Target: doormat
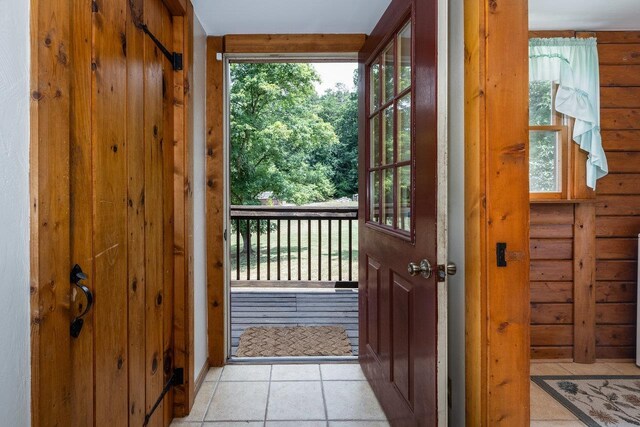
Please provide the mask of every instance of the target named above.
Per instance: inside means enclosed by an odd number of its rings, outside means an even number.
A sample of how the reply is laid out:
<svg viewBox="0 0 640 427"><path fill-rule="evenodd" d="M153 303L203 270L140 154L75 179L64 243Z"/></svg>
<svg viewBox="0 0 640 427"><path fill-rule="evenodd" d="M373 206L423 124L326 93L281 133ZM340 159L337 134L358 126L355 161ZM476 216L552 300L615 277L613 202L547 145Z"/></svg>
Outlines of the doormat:
<svg viewBox="0 0 640 427"><path fill-rule="evenodd" d="M308 326L306 327L250 327L244 330L239 340L239 345L236 353L236 357L281 357L304 356L353 356L352 349L345 328L340 326Z"/></svg>
<svg viewBox="0 0 640 427"><path fill-rule="evenodd" d="M591 427L606 426L640 426L640 376L613 376L609 375L599 376L588 376L532 376L532 381L568 409L582 422Z"/></svg>

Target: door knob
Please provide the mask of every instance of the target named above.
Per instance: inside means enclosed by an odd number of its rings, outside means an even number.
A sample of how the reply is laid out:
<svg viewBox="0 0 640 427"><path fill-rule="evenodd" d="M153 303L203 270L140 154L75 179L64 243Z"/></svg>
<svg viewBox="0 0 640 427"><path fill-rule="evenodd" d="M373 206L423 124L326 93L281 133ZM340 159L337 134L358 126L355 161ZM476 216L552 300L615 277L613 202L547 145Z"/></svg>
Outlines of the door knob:
<svg viewBox="0 0 640 427"><path fill-rule="evenodd" d="M430 278L433 272L432 267L428 260L424 259L418 264L410 262L408 266L408 273L412 276L416 276L419 274L426 278Z"/></svg>

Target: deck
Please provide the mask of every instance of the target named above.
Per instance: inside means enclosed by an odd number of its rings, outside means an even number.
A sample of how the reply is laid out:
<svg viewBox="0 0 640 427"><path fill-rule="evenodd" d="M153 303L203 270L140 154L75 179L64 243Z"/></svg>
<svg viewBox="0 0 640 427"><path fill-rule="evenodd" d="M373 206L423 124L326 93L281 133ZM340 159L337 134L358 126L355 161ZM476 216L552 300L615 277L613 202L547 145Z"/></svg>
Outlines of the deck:
<svg viewBox="0 0 640 427"><path fill-rule="evenodd" d="M244 291L232 290L231 297L232 356L236 354L240 336L247 327L256 326L306 326L339 325L345 328L353 349L354 355L358 355L358 295L357 290L278 291Z"/></svg>

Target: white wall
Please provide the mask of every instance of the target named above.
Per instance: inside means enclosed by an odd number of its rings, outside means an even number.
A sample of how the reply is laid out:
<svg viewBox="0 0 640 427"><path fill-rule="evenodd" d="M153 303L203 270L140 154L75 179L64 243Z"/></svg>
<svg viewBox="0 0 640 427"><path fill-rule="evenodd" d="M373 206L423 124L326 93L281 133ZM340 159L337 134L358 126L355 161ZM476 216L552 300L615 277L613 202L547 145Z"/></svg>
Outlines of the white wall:
<svg viewBox="0 0 640 427"><path fill-rule="evenodd" d="M449 426L456 427L465 425L465 341L464 234L465 225L464 216L464 44L463 1L449 0L449 110L448 114L449 134L449 199L448 226L449 261L456 263L458 268L457 275L449 277L448 302L449 329L448 334L448 366L452 392L452 407L449 412Z"/></svg>
<svg viewBox="0 0 640 427"><path fill-rule="evenodd" d="M194 22L194 53L193 86L191 90L194 102L194 176L193 190L194 194L194 309L194 345L195 349L194 360L194 371L195 379L199 376L207 358L207 307L206 284L206 246L205 223L205 129L206 67L206 34L196 15Z"/></svg>
<svg viewBox="0 0 640 427"><path fill-rule="evenodd" d="M29 263L29 57L30 53L29 38L29 1L0 0L0 62L0 299L0 376L2 384L0 395L0 424L8 426L28 426L30 422L30 367Z"/></svg>

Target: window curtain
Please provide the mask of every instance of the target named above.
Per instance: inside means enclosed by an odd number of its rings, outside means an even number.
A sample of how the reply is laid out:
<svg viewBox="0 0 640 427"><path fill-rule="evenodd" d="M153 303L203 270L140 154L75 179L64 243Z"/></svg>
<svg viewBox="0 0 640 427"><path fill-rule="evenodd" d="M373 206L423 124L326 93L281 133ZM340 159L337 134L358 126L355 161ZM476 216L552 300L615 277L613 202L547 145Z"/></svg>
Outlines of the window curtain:
<svg viewBox="0 0 640 427"><path fill-rule="evenodd" d="M553 81L559 84L555 102L555 110L575 119L573 139L582 149L589 153L587 163L587 185L595 190L597 180L608 174L608 167L600 132L600 96L599 65L596 38L534 38L529 41L529 81Z"/></svg>

